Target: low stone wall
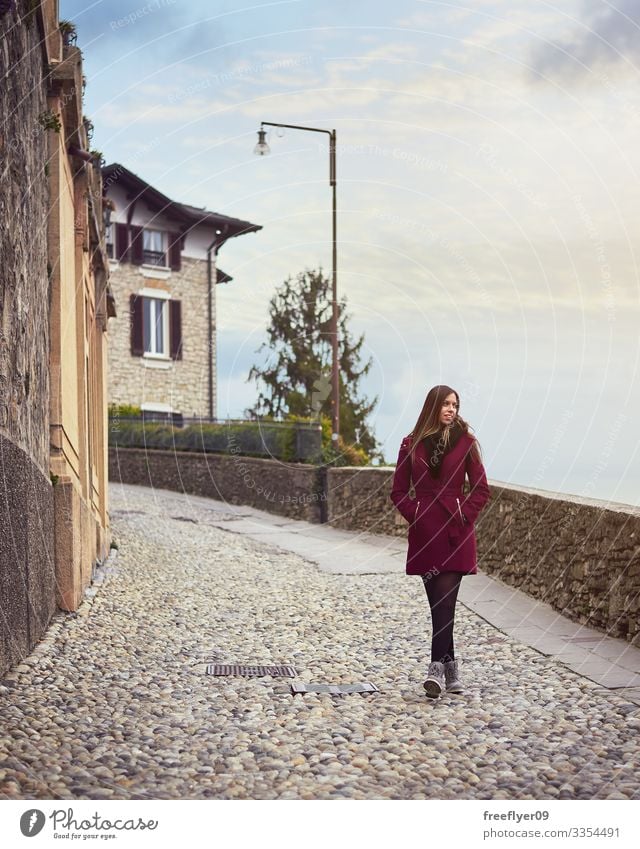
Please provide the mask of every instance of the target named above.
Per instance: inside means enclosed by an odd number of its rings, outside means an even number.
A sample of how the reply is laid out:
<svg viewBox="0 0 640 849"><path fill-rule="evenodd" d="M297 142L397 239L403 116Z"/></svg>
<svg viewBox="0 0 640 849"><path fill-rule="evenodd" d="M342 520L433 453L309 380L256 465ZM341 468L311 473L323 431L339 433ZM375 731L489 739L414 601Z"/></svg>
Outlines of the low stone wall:
<svg viewBox="0 0 640 849"><path fill-rule="evenodd" d="M476 525L479 569L549 604L569 618L640 645L640 509L566 495L559 495L492 482L490 501L481 514ZM329 469L329 519L333 525L347 529L405 536L408 524L388 500L393 469L340 467Z"/></svg>
<svg viewBox="0 0 640 849"><path fill-rule="evenodd" d="M574 620L605 631L611 636L627 639L634 645L640 645L640 509L574 496L560 495L501 484L492 486L493 498L481 520L478 534L481 539L483 570L543 601Z"/></svg>
<svg viewBox="0 0 640 849"><path fill-rule="evenodd" d="M372 533L405 536L409 524L396 509L389 498L393 469L381 467L335 467L329 469L327 474L328 490L328 520L333 526L351 530L366 531Z"/></svg>
<svg viewBox="0 0 640 849"><path fill-rule="evenodd" d="M234 455L156 450L111 448L109 452L109 480L167 489L216 499L235 505L246 505L277 514L320 523L321 492L318 468L307 464L291 463Z"/></svg>
<svg viewBox="0 0 640 849"><path fill-rule="evenodd" d="M491 500L476 522L479 569L549 604L569 618L640 645L640 509L491 482ZM388 499L394 468L330 467L323 499L319 470L311 466L235 456L121 449L110 453L110 479L202 495L236 504L247 504L263 510L313 522L321 522L323 501L329 521L334 527L405 537L408 525Z"/></svg>

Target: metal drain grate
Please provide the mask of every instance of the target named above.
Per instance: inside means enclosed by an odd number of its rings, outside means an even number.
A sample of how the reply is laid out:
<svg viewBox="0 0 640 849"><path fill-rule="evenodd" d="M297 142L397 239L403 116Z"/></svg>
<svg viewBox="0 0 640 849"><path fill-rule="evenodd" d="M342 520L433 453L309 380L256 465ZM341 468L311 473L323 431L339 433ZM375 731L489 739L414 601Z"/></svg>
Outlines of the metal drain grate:
<svg viewBox="0 0 640 849"><path fill-rule="evenodd" d="M335 685L325 684L303 683L297 682L291 685L291 690L294 695L300 693L326 693L334 695L338 695L356 693L363 693L380 692L374 684L367 682L353 684Z"/></svg>
<svg viewBox="0 0 640 849"><path fill-rule="evenodd" d="M206 674L217 676L233 676L256 677L266 676L285 677L296 677L297 671L294 666L284 665L255 665L251 666L236 664L209 664L206 668Z"/></svg>

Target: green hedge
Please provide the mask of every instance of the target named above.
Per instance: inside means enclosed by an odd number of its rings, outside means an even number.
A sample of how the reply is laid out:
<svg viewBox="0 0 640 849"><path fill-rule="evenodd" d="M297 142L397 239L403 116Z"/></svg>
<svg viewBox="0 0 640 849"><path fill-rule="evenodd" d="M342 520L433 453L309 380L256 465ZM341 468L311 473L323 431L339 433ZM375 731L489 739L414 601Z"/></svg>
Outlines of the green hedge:
<svg viewBox="0 0 640 849"><path fill-rule="evenodd" d="M296 426L274 425L268 423L228 424L195 424L178 428L166 423L134 421L114 417L109 420L109 447L125 447L165 449L199 452L208 452L260 457L272 457L286 461L304 461L313 462L318 457L296 458ZM320 450L320 434L318 434L318 453Z"/></svg>

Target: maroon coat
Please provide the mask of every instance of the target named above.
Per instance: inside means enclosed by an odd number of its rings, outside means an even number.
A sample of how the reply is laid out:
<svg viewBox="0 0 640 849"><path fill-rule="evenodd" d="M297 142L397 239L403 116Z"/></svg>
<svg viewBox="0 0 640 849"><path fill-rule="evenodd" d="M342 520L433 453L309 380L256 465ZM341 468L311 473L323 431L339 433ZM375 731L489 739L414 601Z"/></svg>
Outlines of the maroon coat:
<svg viewBox="0 0 640 849"><path fill-rule="evenodd" d="M439 480L432 478L428 469L425 442L421 441L416 449L412 469L410 453L411 437L405 437L401 444L390 497L395 506L409 523L406 574L427 574L431 572L455 571L473 575L477 573L476 542L474 524L479 514L490 499L490 492L483 464L471 449L475 439L471 434L463 433L454 447L442 457ZM467 497L462 496L466 474L469 479L470 491ZM408 496L412 470L415 499Z"/></svg>

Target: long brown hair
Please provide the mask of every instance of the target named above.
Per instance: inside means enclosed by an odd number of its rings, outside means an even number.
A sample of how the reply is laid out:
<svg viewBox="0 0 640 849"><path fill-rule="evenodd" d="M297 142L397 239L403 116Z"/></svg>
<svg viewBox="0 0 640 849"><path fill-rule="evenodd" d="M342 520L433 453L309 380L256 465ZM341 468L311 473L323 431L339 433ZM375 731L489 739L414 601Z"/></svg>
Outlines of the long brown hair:
<svg viewBox="0 0 640 849"><path fill-rule="evenodd" d="M442 425L440 421L440 414L445 398L451 393L455 394L458 408L453 422L462 428L463 432L473 437L478 459L481 459L480 447L476 437L471 433L472 427L459 415L460 399L456 390L446 385L436 385L430 389L416 423L410 434L412 441L410 452L412 457L420 441L431 434L440 433L444 428L444 445L445 451L449 441L449 428Z"/></svg>

